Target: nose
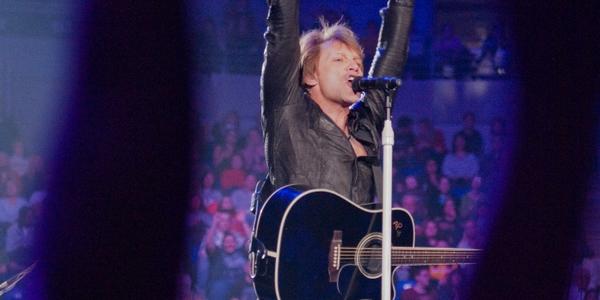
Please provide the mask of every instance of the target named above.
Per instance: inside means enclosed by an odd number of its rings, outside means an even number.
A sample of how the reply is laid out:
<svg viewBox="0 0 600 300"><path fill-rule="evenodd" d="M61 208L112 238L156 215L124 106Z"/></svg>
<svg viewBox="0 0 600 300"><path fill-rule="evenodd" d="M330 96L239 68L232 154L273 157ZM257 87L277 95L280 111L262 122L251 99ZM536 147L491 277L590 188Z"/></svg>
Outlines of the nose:
<svg viewBox="0 0 600 300"><path fill-rule="evenodd" d="M348 67L348 70L352 72L360 73L360 68L359 64L352 60L351 60Z"/></svg>

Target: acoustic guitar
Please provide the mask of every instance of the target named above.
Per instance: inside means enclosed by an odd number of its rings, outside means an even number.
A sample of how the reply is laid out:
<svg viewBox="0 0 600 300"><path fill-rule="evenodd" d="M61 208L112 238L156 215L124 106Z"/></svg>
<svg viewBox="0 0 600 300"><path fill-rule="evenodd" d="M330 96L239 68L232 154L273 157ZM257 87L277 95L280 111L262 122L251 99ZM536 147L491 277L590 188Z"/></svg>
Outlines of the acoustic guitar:
<svg viewBox="0 0 600 300"><path fill-rule="evenodd" d="M262 299L381 299L381 210L364 208L329 190L323 189L310 189L303 186L293 185L280 188L267 199L257 217L250 252L251 274L257 296ZM468 264L477 262L482 250L474 249L444 248L428 248L414 247L414 222L412 216L404 209L394 208L392 214L392 256L393 272L400 266L455 264Z"/></svg>

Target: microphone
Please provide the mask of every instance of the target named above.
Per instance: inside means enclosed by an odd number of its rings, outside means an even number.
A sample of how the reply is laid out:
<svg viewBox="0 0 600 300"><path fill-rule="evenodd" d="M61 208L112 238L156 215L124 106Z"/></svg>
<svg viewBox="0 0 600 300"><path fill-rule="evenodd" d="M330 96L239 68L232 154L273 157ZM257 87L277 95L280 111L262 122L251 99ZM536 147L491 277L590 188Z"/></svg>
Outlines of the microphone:
<svg viewBox="0 0 600 300"><path fill-rule="evenodd" d="M388 91L393 90L401 85L401 79L393 77L368 78L362 77L355 77L352 82L352 88L355 93L373 89L382 90L386 90Z"/></svg>

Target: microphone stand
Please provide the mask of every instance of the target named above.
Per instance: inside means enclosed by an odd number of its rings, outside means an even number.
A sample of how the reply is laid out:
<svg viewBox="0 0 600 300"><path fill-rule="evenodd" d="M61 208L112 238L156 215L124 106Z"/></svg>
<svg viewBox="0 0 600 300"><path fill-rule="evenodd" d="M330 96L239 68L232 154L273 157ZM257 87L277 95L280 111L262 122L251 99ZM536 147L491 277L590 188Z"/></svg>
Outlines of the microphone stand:
<svg viewBox="0 0 600 300"><path fill-rule="evenodd" d="M391 273L392 269L391 256L391 236L392 222L391 218L392 208L392 162L394 138L394 133L391 120L392 105L391 92L395 89L384 89L386 101L385 102L386 118L384 122L384 127L382 133L383 155L383 178L382 189L383 189L382 210L383 214L382 219L382 279L382 291L381 289L382 300L391 300L391 286L392 282Z"/></svg>

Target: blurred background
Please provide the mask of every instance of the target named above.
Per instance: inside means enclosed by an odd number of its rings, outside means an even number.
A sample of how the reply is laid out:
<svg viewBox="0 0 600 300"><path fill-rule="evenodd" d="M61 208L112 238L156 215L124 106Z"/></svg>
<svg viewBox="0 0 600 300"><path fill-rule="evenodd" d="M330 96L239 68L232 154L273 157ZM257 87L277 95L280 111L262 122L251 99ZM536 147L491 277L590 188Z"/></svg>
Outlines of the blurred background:
<svg viewBox="0 0 600 300"><path fill-rule="evenodd" d="M503 197L506 170L510 168L520 102L520 79L512 26L514 16L504 1L494 0L416 0L408 60L394 104L395 145L393 205L409 210L416 220L416 246L485 248L486 234ZM266 174L260 118L259 87L267 6L264 0L188 1L188 21L193 49L194 122L196 133L192 160L193 180L190 184L189 211L186 221L187 236L179 281L181 299L255 299L251 284L246 252L253 216L248 210L254 185ZM46 169L55 147L76 60L77 13L71 1L0 0L0 279L9 278L32 262L33 233L39 220L50 176ZM316 27L318 17L323 16L331 22L342 19L357 33L365 51L365 66L369 66L374 53L381 19L378 13L386 1L359 0L315 1L301 1L301 29L308 30ZM600 178L595 175L588 197L578 249L573 255L573 281L569 299L597 299L600 285L600 211ZM475 271L471 267L455 265L418 268L400 268L394 275L398 299L402 299L402 291L409 289L425 290L430 299L464 299L466 291L465 283ZM27 284L13 290L6 299L21 299Z"/></svg>

